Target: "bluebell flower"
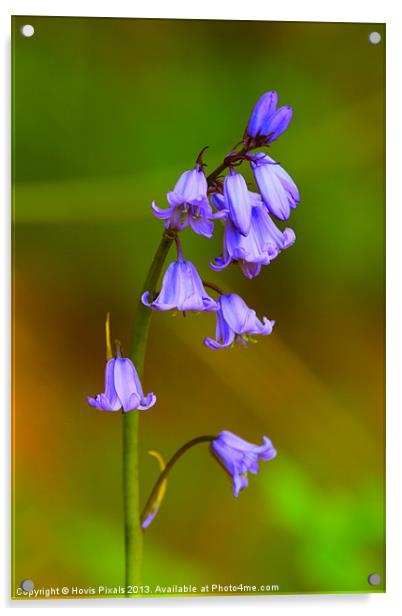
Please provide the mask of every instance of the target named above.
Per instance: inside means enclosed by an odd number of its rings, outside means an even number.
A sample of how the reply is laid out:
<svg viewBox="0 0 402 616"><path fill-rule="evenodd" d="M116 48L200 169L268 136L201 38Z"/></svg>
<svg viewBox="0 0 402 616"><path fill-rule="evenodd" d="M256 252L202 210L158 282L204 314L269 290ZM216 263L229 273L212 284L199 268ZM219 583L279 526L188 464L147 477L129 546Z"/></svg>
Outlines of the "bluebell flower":
<svg viewBox="0 0 402 616"><path fill-rule="evenodd" d="M211 441L211 448L212 452L224 468L229 474L233 482L234 497L237 497L240 491L248 486L247 472L257 474L259 469L258 464L259 461L267 461L272 459L278 454L270 441L265 435L263 438L263 445L259 446L246 441L229 431L222 431L215 440Z"/></svg>
<svg viewBox="0 0 402 616"><path fill-rule="evenodd" d="M271 321L264 317L261 321L257 316L255 311L249 308L242 298L236 294L223 294L217 301L216 341L208 336L204 340L204 344L213 350L229 347L235 342L240 342L245 346L250 336L254 334L268 335L271 334L275 321Z"/></svg>
<svg viewBox="0 0 402 616"><path fill-rule="evenodd" d="M276 110L278 99L278 94L274 91L269 91L271 92L264 93L257 102L250 117L247 129L247 133L249 136L254 138L262 134L261 132L263 125L266 121L266 119L272 117Z"/></svg>
<svg viewBox="0 0 402 616"><path fill-rule="evenodd" d="M285 220L289 218L291 209L296 207L300 200L299 192L295 183L286 171L277 163L271 158L262 152L258 152L250 156L251 164L253 171L255 180L264 202L269 211L276 217L281 220Z"/></svg>
<svg viewBox="0 0 402 616"><path fill-rule="evenodd" d="M252 278L259 274L262 266L270 263L280 252L293 244L295 240L295 235L292 229L286 228L283 232L279 230L270 217L258 193L248 192L252 204L251 225L248 236L241 235L228 217L225 222L222 256L216 258L214 262L210 264L212 269L219 271L225 268L232 262L238 262L245 276ZM216 194L211 197L211 201L219 211L224 211L225 205L223 195Z"/></svg>
<svg viewBox="0 0 402 616"><path fill-rule="evenodd" d="M189 261L184 261L180 252L178 261L170 263L167 269L164 276L161 290L157 297L151 301L150 300L148 291L142 295L142 303L152 309L164 311L168 310L189 311L213 311L217 310L217 304L206 292L201 279L194 265Z"/></svg>
<svg viewBox="0 0 402 616"><path fill-rule="evenodd" d="M287 106L283 106L277 109L278 96L275 91L264 93L256 104L250 117L247 129L247 134L249 137L257 140L259 145L267 145L279 137L288 127L292 117L293 112L291 107Z"/></svg>
<svg viewBox="0 0 402 616"><path fill-rule="evenodd" d="M224 193L225 207L228 211L231 220L234 225L242 235L247 236L250 230L251 220L251 203L246 182L242 175L234 172L232 167L230 173L225 177L224 184Z"/></svg>
<svg viewBox="0 0 402 616"><path fill-rule="evenodd" d="M189 226L198 234L203 235L209 238L213 235L213 218L215 218L207 197L207 181L204 173L200 167L196 165L195 169L184 172L180 177L175 186L173 191L167 193L168 209L162 209L157 206L155 202L152 203L152 209L156 217L163 220L166 220L165 227L180 231Z"/></svg>
<svg viewBox="0 0 402 616"><path fill-rule="evenodd" d="M121 409L126 412L136 409L145 410L153 406L156 401L156 397L152 392L145 396L139 379L138 374L132 361L128 358L117 357L109 360L106 365L105 376L105 392L94 397L87 397L88 404L100 410L117 411Z"/></svg>

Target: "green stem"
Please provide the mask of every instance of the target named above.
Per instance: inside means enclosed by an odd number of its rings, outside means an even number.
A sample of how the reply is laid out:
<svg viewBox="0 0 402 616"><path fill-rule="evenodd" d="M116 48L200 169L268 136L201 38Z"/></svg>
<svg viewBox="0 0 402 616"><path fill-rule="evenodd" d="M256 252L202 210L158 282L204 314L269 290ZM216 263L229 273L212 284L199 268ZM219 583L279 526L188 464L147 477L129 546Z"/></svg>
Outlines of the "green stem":
<svg viewBox="0 0 402 616"><path fill-rule="evenodd" d="M242 156L248 151L243 147L239 152L230 156L226 157L222 163L212 172L207 177L208 186L230 165L230 162L235 162L241 160Z"/></svg>
<svg viewBox="0 0 402 616"><path fill-rule="evenodd" d="M143 522L154 501L158 494L161 485L174 465L187 450L200 443L210 442L217 438L216 436L207 435L197 437L189 441L179 448L176 452L170 459L156 481L145 506L141 518L141 522Z"/></svg>
<svg viewBox="0 0 402 616"><path fill-rule="evenodd" d="M139 412L124 413L123 420L123 478L125 537L125 585L141 585L142 550L142 532L140 522L138 448ZM132 344L130 356L137 369L140 379L142 379L144 361L152 311L147 307L143 305L140 297L134 318ZM164 263L172 243L175 237L174 233L165 232L151 264L141 294L147 290L152 294L155 290Z"/></svg>
<svg viewBox="0 0 402 616"><path fill-rule="evenodd" d="M139 420L139 412L124 413L123 422L123 498L125 533L125 585L141 585L142 551L142 534L140 518L139 491L138 438ZM136 367L140 379L142 379L144 361L152 311L142 304L140 296L134 318L131 352L131 358ZM166 230L163 235L146 277L141 294L148 290L151 296L155 290L166 258L173 241L177 238L177 232ZM221 165L207 177L209 186L223 170L229 166L230 161L225 159ZM239 155L243 155L243 149Z"/></svg>
<svg viewBox="0 0 402 616"><path fill-rule="evenodd" d="M224 293L224 292L219 286L214 283L210 282L211 281L202 280L204 287L211 288L209 289L213 290L220 295L223 295Z"/></svg>

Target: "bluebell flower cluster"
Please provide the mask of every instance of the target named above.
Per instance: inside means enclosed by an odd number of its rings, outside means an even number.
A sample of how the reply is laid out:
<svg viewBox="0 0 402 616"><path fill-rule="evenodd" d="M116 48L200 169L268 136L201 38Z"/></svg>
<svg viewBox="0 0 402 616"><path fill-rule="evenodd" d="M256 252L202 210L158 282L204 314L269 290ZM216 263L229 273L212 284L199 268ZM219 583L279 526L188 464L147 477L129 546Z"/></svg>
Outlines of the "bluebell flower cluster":
<svg viewBox="0 0 402 616"><path fill-rule="evenodd" d="M210 176L205 175L203 158L205 147L197 158L194 168L184 171L178 179L173 189L166 194L167 208L161 208L153 201L151 206L154 216L164 223L165 231L162 246L168 240L167 251L173 239L176 243L177 259L168 264L158 293L152 288L142 293L141 302L147 308L158 311L201 312L214 312L216 316L215 337L204 337L204 344L208 349L217 350L232 347L236 342L245 346L257 335L270 335L276 322L265 317L260 318L239 294L223 292L215 283L203 280L192 262L184 258L179 236L187 227L200 236L212 238L218 222L223 226L223 246L220 254L209 265L213 271L221 271L234 263L249 280L259 275L263 266L268 265L295 242L295 232L290 228L280 229L273 220L287 221L300 200L299 191L294 181L284 168L261 149L269 147L286 131L292 118L292 107L286 106L278 107L278 94L271 91L262 95L253 109L242 139L233 151L229 152L220 166ZM141 528L146 529L155 518L166 490L166 475L177 459L194 444L208 441L212 453L232 479L235 498L248 484L248 473L257 474L260 461L272 460L277 453L270 440L264 435L262 445L255 445L226 430L216 436L200 436L182 446L166 465L158 453L152 452L159 459L162 472L151 494L141 519ZM108 316L106 323L106 350L105 389L103 393L87 398L88 404L100 410L129 412L150 409L157 402L154 393L144 394L138 373L131 359L122 356L118 345L116 356L112 357ZM250 187L239 169L242 164L249 165L256 186ZM156 279L164 259L160 258L158 267L158 252L149 271L154 274L148 280ZM206 289L213 291L218 297L210 295Z"/></svg>
<svg viewBox="0 0 402 616"><path fill-rule="evenodd" d="M223 251L210 264L211 270L220 271L232 264L238 265L245 276L250 279L259 275L263 266L270 264L279 254L295 242L295 233L291 228L279 229L273 218L283 221L288 219L292 209L296 207L300 200L299 192L295 183L288 173L275 161L260 149L269 146L287 129L292 118L292 107L286 106L278 107L278 94L272 91L262 95L253 109L241 143L241 148L229 153L218 171L229 170L225 178L215 172L206 178L202 157L206 147L198 157L194 169L186 171L179 177L173 191L167 193L168 208L163 209L152 202L153 213L159 219L165 221L165 228L174 234L178 248L178 260L170 264L165 272L160 293L150 298L150 292L145 292L142 297L143 304L155 310L167 310L217 312L216 340L206 337L203 343L211 349L227 348L236 342L246 343L250 335L258 334L269 335L275 322L265 318L263 322L258 320L253 310L236 294L223 294L215 300L209 296L204 288L209 286L216 290L216 286L202 281L194 265L189 261L184 261L178 234L188 226L197 234L212 238L216 221L223 223ZM251 167L257 190L250 190L245 178L237 169L243 162Z"/></svg>
<svg viewBox="0 0 402 616"><path fill-rule="evenodd" d="M260 194L248 191L251 204L251 219L250 230L247 236L240 234L229 216L225 222L222 255L218 257L210 264L212 269L217 271L225 269L230 263L238 263L242 271L247 278L253 278L261 272L261 266L269 264L280 252L293 244L295 240L295 235L292 229L287 228L282 232L274 223L265 207ZM216 208L224 211L224 195L216 194L210 197Z"/></svg>

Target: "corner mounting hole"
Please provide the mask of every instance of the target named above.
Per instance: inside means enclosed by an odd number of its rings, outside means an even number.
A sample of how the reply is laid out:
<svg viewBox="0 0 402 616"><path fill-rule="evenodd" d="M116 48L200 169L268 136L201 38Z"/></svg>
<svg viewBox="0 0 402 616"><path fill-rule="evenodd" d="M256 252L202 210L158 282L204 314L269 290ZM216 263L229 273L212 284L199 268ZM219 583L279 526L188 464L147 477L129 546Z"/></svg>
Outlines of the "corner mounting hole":
<svg viewBox="0 0 402 616"><path fill-rule="evenodd" d="M33 26L29 24L22 25L21 32L24 37L31 37L34 35L35 31L34 27Z"/></svg>
<svg viewBox="0 0 402 616"><path fill-rule="evenodd" d="M376 586L380 585L381 581L381 579L380 575L376 573L373 573L368 576L368 583L372 586Z"/></svg>
<svg viewBox="0 0 402 616"><path fill-rule="evenodd" d="M23 591L27 592L31 592L34 588L34 583L32 580L26 579L21 582L20 587Z"/></svg>
<svg viewBox="0 0 402 616"><path fill-rule="evenodd" d="M378 32L371 32L369 35L369 41L370 43L375 45L381 42L381 34Z"/></svg>

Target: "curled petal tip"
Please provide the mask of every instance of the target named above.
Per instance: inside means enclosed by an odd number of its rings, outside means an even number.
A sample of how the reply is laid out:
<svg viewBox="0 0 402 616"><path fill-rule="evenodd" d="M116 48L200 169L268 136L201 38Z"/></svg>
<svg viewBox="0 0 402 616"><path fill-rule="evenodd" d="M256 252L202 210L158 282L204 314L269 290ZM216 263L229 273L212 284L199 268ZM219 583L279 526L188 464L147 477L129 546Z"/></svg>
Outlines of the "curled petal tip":
<svg viewBox="0 0 402 616"><path fill-rule="evenodd" d="M287 248L291 246L296 240L296 236L294 232L291 228L286 228L283 233L284 239L284 248Z"/></svg>
<svg viewBox="0 0 402 616"><path fill-rule="evenodd" d="M96 399L94 397L88 396L87 397L87 401L88 405L92 406L93 407L97 407Z"/></svg>
<svg viewBox="0 0 402 616"><path fill-rule="evenodd" d="M151 205L151 208L154 214L158 219L163 220L168 219L171 215L171 208L165 209L159 208L154 200Z"/></svg>
<svg viewBox="0 0 402 616"><path fill-rule="evenodd" d="M218 342L209 337L205 337L204 340L204 345L213 350L217 350L225 348L226 348L231 345L229 344L221 344Z"/></svg>
<svg viewBox="0 0 402 616"><path fill-rule="evenodd" d="M157 512L157 509L156 509L152 511L151 511L141 524L141 528L146 529L151 523L155 517Z"/></svg>
<svg viewBox="0 0 402 616"><path fill-rule="evenodd" d="M264 317L263 320L263 330L261 333L267 334L269 335L272 331L275 324L275 320L270 320L266 317Z"/></svg>
<svg viewBox="0 0 402 616"><path fill-rule="evenodd" d="M149 291L147 291L143 293L141 297L141 301L145 306L150 307L150 302L148 301L149 297Z"/></svg>
<svg viewBox="0 0 402 616"><path fill-rule="evenodd" d="M151 408L155 405L157 399L155 395L152 393L150 393L146 395L148 396L142 398L138 407L139 410L147 410Z"/></svg>

